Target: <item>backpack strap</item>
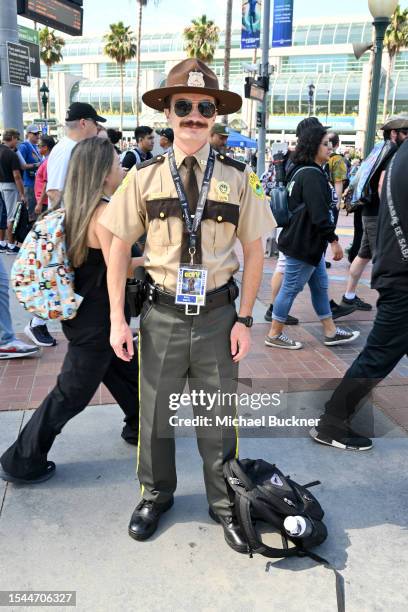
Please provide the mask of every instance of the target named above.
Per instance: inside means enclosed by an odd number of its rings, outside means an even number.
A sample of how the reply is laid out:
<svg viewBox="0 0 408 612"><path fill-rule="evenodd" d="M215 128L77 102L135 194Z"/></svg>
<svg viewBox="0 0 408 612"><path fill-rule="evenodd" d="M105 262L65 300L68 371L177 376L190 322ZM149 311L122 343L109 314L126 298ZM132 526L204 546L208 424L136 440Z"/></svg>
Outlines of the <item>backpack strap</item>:
<svg viewBox="0 0 408 612"><path fill-rule="evenodd" d="M297 556L302 549L297 545L291 548L273 548L263 543L260 539L254 527L251 517L251 505L250 496L244 492L236 496L235 509L236 516L247 542L249 555L252 557L252 553L258 553L270 558L275 558L292 557Z"/></svg>
<svg viewBox="0 0 408 612"><path fill-rule="evenodd" d="M322 565L328 569L333 571L335 575L336 585L337 612L345 612L345 595L344 578L339 572L332 564L322 557L312 552L305 550L300 552L299 556L306 556L310 558L316 562Z"/></svg>
<svg viewBox="0 0 408 612"><path fill-rule="evenodd" d="M319 172L320 174L321 170L314 166L301 166L303 167L297 169L293 174L287 184L287 186L293 181L297 174L301 172L306 169L313 169ZM293 209L289 209L290 215L294 215L295 214L304 208L305 208L306 204L304 203L300 203Z"/></svg>

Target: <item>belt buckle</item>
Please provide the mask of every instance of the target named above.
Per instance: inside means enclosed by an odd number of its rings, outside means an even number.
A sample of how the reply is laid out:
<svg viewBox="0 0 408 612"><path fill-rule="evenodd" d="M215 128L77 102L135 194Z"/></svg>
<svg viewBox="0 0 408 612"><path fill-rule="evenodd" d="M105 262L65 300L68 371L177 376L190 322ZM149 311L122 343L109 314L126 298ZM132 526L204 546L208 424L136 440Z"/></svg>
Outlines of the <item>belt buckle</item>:
<svg viewBox="0 0 408 612"><path fill-rule="evenodd" d="M185 307L185 315L191 316L195 316L200 314L200 305L194 304L186 304Z"/></svg>

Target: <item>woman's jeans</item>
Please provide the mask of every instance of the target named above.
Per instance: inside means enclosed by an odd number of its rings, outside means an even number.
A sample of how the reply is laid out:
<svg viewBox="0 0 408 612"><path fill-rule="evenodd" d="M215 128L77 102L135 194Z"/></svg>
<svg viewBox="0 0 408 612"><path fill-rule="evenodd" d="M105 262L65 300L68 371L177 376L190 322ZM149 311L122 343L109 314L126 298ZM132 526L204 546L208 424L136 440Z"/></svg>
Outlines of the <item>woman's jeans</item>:
<svg viewBox="0 0 408 612"><path fill-rule="evenodd" d="M8 275L4 266L0 258L0 345L5 345L15 340L15 337L12 324L9 307L9 284Z"/></svg>
<svg viewBox="0 0 408 612"><path fill-rule="evenodd" d="M332 317L328 294L328 277L325 265L324 254L320 261L316 267L292 257L286 256L286 263L283 281L281 288L274 303L272 318L278 322L285 323L293 303L296 297L303 289L307 282L310 288L313 307L317 315L320 320Z"/></svg>

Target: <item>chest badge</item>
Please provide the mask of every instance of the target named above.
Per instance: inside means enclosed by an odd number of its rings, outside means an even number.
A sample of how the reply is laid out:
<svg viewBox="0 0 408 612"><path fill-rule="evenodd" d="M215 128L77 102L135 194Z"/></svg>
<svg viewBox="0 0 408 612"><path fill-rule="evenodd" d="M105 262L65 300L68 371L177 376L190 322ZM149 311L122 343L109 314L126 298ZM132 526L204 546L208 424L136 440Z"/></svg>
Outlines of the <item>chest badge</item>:
<svg viewBox="0 0 408 612"><path fill-rule="evenodd" d="M217 197L219 201L227 202L229 198L229 196L231 189L230 185L224 181L219 181L216 187Z"/></svg>

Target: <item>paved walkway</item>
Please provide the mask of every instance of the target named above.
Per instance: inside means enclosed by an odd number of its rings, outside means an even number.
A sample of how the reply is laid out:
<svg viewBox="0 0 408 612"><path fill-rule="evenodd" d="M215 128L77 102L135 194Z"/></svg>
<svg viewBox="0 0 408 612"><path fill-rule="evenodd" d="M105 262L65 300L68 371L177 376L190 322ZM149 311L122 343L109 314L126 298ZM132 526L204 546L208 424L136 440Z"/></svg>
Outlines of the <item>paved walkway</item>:
<svg viewBox="0 0 408 612"><path fill-rule="evenodd" d="M222 612L226 610L233 612L336 612L334 573L306 559L276 560L236 554L224 542L220 527L208 518L201 464L195 440L190 437L177 438L178 488L173 509L163 518L157 534L147 542L137 543L126 534L129 518L139 498L139 488L135 473L136 451L120 439L121 415L115 406L95 406L73 419L56 441L49 457L57 463L57 472L52 480L32 488L0 483L0 590L20 589L69 590L77 591L77 612L168 612ZM323 484L313 490L323 505L329 534L327 541L316 551L331 561L345 578L346 612L405 612L408 595L406 572L408 565L407 506L407 479L408 439L395 429L391 435L377 440L374 449L367 453L346 453L318 445L308 438L243 438L240 443L240 457L261 457L274 463L301 483L320 478ZM0 448L4 448L14 440L21 425L30 415L21 411L0 412ZM279 545L275 538L264 536L268 544ZM377 415L385 426L387 419L379 411Z"/></svg>

